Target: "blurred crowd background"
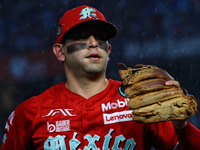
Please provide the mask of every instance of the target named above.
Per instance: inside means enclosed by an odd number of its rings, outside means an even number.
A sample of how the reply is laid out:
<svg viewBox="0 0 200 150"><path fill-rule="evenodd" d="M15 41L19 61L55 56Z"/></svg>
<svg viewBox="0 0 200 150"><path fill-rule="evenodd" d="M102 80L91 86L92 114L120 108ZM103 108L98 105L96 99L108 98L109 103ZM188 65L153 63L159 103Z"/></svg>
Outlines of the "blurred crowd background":
<svg viewBox="0 0 200 150"><path fill-rule="evenodd" d="M64 69L62 63L58 62L52 52L52 47L55 42L56 36L56 30L57 24L64 13L67 10L80 5L87 5L95 7L105 15L106 19L116 25L118 29L118 34L115 38L111 40L112 50L108 67L107 77L119 80L118 70L124 68L116 63L120 62L125 63L128 67L132 67L136 64L149 64L156 65L168 71L174 78L180 82L181 86L187 89L189 93L196 97L199 108L200 100L200 58L200 2L196 0L109 0L50 0L42 0L38 1L34 0L2 0L0 3L0 65L1 69L0 76L0 140L2 141L3 132L6 120L11 112L21 103L32 96L39 94L51 86L65 81ZM200 117L197 115L189 119L196 127L200 129Z"/></svg>

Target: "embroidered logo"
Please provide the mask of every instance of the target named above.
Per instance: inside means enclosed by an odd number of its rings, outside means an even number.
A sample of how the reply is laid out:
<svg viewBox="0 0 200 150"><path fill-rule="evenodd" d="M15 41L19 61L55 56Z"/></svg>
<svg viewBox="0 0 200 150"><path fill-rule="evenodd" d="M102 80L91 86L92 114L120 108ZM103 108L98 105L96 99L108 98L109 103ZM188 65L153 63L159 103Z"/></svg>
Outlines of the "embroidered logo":
<svg viewBox="0 0 200 150"><path fill-rule="evenodd" d="M87 7L83 9L82 8L80 15L82 15L79 20L90 18L93 19L98 19L97 14L96 16L96 11L92 8Z"/></svg>
<svg viewBox="0 0 200 150"><path fill-rule="evenodd" d="M55 122L57 123L51 124L48 122L47 123L47 131L51 132L49 133L56 131L56 132L60 132L69 131L70 129L70 120L61 120L57 121Z"/></svg>
<svg viewBox="0 0 200 150"><path fill-rule="evenodd" d="M70 113L74 110L72 109L54 109L50 110L50 111L47 115L41 116L43 117L47 117L51 116L51 117L57 114L62 114L64 116L76 116L76 114L74 114Z"/></svg>

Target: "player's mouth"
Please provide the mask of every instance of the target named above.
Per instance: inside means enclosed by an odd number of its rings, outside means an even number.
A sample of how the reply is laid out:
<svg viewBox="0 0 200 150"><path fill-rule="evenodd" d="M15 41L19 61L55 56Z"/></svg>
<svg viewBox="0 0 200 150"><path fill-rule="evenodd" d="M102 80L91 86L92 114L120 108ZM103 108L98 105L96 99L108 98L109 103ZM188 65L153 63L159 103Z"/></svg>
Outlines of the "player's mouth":
<svg viewBox="0 0 200 150"><path fill-rule="evenodd" d="M90 55L85 58L87 58L91 60L100 60L101 56L97 53L94 53L90 54Z"/></svg>

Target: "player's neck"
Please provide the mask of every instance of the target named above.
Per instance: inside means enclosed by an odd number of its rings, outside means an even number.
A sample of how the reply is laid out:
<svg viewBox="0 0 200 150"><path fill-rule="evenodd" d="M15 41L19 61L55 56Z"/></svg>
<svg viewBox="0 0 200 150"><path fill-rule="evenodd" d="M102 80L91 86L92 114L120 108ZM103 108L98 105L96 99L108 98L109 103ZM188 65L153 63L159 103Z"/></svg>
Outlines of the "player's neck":
<svg viewBox="0 0 200 150"><path fill-rule="evenodd" d="M65 85L69 90L82 96L87 99L94 95L95 95L100 92L104 90L107 86L109 83L108 79L105 78L105 75L103 75L95 79L80 77L77 78L73 76L73 78L66 78L68 79Z"/></svg>

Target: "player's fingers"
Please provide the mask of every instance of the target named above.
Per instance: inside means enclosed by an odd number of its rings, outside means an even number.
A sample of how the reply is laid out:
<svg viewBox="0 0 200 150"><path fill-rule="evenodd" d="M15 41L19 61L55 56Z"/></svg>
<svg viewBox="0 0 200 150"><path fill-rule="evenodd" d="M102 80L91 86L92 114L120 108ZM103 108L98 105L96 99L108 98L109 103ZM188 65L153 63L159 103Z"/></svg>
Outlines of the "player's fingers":
<svg viewBox="0 0 200 150"><path fill-rule="evenodd" d="M180 87L180 85L178 81L170 80L171 81L167 81L166 80L165 85L173 85L179 87Z"/></svg>

